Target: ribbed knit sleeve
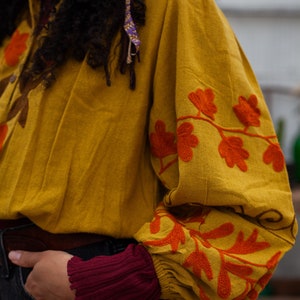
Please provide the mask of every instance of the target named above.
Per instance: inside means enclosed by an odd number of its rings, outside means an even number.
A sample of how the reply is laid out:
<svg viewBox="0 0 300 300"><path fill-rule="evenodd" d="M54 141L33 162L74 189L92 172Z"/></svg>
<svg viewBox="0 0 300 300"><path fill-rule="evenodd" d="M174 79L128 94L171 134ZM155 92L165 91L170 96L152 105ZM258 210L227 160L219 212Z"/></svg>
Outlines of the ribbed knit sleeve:
<svg viewBox="0 0 300 300"><path fill-rule="evenodd" d="M112 256L98 256L85 262L81 258L74 256L68 263L68 274L72 289L76 290L76 300L97 299L147 299L152 300L159 299L160 295L160 288L151 257L147 251L143 246L131 244L122 252Z"/></svg>

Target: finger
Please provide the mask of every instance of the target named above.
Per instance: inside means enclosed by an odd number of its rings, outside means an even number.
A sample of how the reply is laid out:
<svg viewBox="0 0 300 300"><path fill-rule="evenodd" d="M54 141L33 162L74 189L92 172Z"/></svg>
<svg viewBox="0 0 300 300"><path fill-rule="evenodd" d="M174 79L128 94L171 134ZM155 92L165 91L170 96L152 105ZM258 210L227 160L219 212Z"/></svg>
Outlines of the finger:
<svg viewBox="0 0 300 300"><path fill-rule="evenodd" d="M18 250L14 251L10 251L8 256L9 258L12 262L13 263L19 266L24 267L32 268L40 259L42 254L42 252L31 252L25 251Z"/></svg>

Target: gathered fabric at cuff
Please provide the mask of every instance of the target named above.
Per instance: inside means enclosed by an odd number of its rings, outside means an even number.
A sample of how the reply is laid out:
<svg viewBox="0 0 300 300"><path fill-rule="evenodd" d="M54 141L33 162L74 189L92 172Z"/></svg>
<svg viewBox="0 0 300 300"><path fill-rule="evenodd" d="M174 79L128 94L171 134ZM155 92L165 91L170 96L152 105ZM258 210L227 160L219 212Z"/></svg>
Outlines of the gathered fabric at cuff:
<svg viewBox="0 0 300 300"><path fill-rule="evenodd" d="M76 300L99 299L146 299L153 300L160 299L160 286L153 264L151 256L145 248L140 245L130 244L123 252L110 256L98 256L86 261L76 256L72 257L68 263L68 272L71 288L76 290Z"/></svg>
<svg viewBox="0 0 300 300"><path fill-rule="evenodd" d="M161 291L161 295L160 299L177 300L195 300L199 299L199 295L197 293L197 282L191 273L177 264L165 257L158 255L153 254L152 258L158 279L160 283Z"/></svg>

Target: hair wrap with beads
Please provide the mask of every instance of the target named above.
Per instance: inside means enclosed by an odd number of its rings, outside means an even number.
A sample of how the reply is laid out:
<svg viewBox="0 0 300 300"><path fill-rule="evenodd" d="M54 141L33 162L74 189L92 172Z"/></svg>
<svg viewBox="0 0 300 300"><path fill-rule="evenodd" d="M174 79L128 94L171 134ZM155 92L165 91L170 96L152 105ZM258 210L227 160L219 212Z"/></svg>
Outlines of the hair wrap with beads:
<svg viewBox="0 0 300 300"><path fill-rule="evenodd" d="M133 63L132 62L132 56L136 55L139 52L140 40L138 36L137 30L131 14L131 0L125 0L125 6L126 4L125 12L125 16L124 29L127 35L128 35L129 41L127 59L127 64ZM135 52L132 52L132 43L135 47Z"/></svg>

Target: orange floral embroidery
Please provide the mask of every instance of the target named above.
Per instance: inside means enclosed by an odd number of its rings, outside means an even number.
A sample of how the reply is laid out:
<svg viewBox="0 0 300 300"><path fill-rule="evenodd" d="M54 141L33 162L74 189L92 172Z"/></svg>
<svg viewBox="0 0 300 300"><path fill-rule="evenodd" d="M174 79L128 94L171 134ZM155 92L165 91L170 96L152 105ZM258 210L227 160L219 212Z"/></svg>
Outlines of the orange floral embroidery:
<svg viewBox="0 0 300 300"><path fill-rule="evenodd" d="M234 228L233 224L228 222L223 224L217 228L208 232L202 233L201 232L201 236L204 240L213 239L217 239L225 237L233 233L234 232Z"/></svg>
<svg viewBox="0 0 300 300"><path fill-rule="evenodd" d="M276 264L277 265L282 254L283 253L279 252L277 253L268 261L267 265L268 269L272 269L275 268Z"/></svg>
<svg viewBox="0 0 300 300"><path fill-rule="evenodd" d="M242 148L243 144L243 142L241 138L237 137L228 137L227 139L225 136L219 145L219 152L222 158L223 157L226 161L227 165L232 168L236 165L238 166L241 171L247 171L247 165L244 161L249 157L249 153L246 150Z"/></svg>
<svg viewBox="0 0 300 300"><path fill-rule="evenodd" d="M166 126L164 122L160 120L158 120L155 125L155 133L151 133L150 136L150 140L152 156L153 155L160 159L160 174L162 173L177 161L177 156L173 159L165 164L164 159L165 157L172 156L177 153L177 146L175 140L175 134L171 132L166 132Z"/></svg>
<svg viewBox="0 0 300 300"><path fill-rule="evenodd" d="M171 155L178 154L178 156L182 161L187 162L191 160L193 156L192 148L196 147L198 144L198 138L192 134L194 128L191 123L185 122L177 128L177 144L175 138L175 134L171 132L166 132L166 125L162 120L158 120L155 125L155 132L150 134L151 151L154 156L160 159L161 169L160 174L169 167L177 161L177 156L172 160L168 162L164 163L164 158L165 158ZM178 147L178 153L176 152Z"/></svg>
<svg viewBox="0 0 300 300"><path fill-rule="evenodd" d="M0 126L0 151L2 150L3 144L6 137L7 136L8 128L7 124L3 124L1 125Z"/></svg>
<svg viewBox="0 0 300 300"><path fill-rule="evenodd" d="M174 134L170 132L166 132L166 126L164 122L160 120L158 120L155 125L155 133L151 133L150 135L151 149L153 155L159 158L163 158L169 155L176 154L177 152L177 148L175 142L175 136Z"/></svg>
<svg viewBox="0 0 300 300"><path fill-rule="evenodd" d="M9 44L7 46L4 51L4 54L5 60L8 66L14 66L18 64L19 60L19 58L27 48L26 43L27 40L30 34L26 33L20 34L21 33L17 30L16 30L11 39Z"/></svg>
<svg viewBox="0 0 300 300"><path fill-rule="evenodd" d="M189 94L188 97L191 102L197 107L198 111L197 115L188 115L177 118L177 122L181 122L190 119L206 122L215 127L221 137L221 141L218 148L219 154L225 161L228 167L232 168L236 165L241 171L245 172L248 170L247 161L251 154L243 147L244 138L255 138L263 140L270 145L264 154L262 161L266 164L272 163L274 171L281 172L284 168L284 158L277 141L276 135L266 136L259 134L249 132L248 130L250 126L260 127L260 121L261 113L258 107L258 100L256 95L251 95L248 100L245 96L238 96L238 104L233 106L233 110L237 118L245 127L239 129L233 128L226 128L221 126L214 121L217 108L213 102L214 100L214 92L210 89L202 90L198 88L196 91ZM225 135L228 133L233 133L236 135ZM273 142L274 139L277 142Z"/></svg>
<svg viewBox="0 0 300 300"><path fill-rule="evenodd" d="M217 111L217 108L213 102L214 100L214 94L212 90L211 89L207 89L204 91L200 89L197 89L196 92L191 92L188 96L191 102L195 105L199 112L198 111L198 115L199 117L201 112L213 120L214 120L214 115Z"/></svg>
<svg viewBox="0 0 300 300"><path fill-rule="evenodd" d="M267 268L270 270L274 270L276 266L279 262L280 256L281 258L282 254L281 252L277 252L267 263ZM272 271L269 271L259 279L258 284L262 287L260 288L264 289L266 285L267 285L270 280L272 276Z"/></svg>
<svg viewBox="0 0 300 300"><path fill-rule="evenodd" d="M144 241L143 243L150 246L161 247L169 246L173 253L176 251L180 252L180 245L184 244L186 240L193 240L195 245L195 250L190 253L181 264L186 268L190 269L193 274L200 278L204 276L211 282L217 275L218 283L217 293L221 299L228 299L231 297L232 289L231 277L234 276L238 277L245 282L245 288L238 297L234 298L242 300L248 297L251 299L258 293L255 289L257 283L257 279L251 277L254 273L254 268L261 268L265 269L265 275L259 279L258 283L262 288L266 285L274 268L278 263L281 253L277 253L266 262L262 262L258 264L244 258L243 256L261 251L271 246L268 242L262 241L258 241L259 231L255 228L249 236L245 238L243 230L239 232L233 244L227 248L219 248L214 246L211 241L216 239L228 237L236 232L233 224L229 222L207 232L202 232L192 228L196 228L191 224L200 221L204 223L211 210L202 211L198 209L195 215L185 219L178 220L165 209L164 210L162 205L156 210L154 221L156 225L150 227L152 232L155 227L155 233L165 230L161 227L161 223L166 222L172 222L173 226L171 230L165 233L165 238L156 240ZM203 249L208 249L213 248L219 254L221 266L217 274L213 274L212 262ZM209 299L203 288L199 286L199 295L204 299Z"/></svg>
<svg viewBox="0 0 300 300"><path fill-rule="evenodd" d="M266 284L267 285L271 278L273 274L270 272L271 273L266 273L264 276L259 279L258 284L263 288L261 289L265 288Z"/></svg>
<svg viewBox="0 0 300 300"><path fill-rule="evenodd" d="M277 172L281 172L279 171L283 170L285 163L284 156L281 149L279 144L271 144L265 152L263 156L263 159L266 164L270 164L271 162L273 165L273 169Z"/></svg>
<svg viewBox="0 0 300 300"><path fill-rule="evenodd" d="M270 245L269 243L265 242L257 242L258 235L258 231L256 228L252 233L250 237L248 239L244 240L244 236L243 231L239 233L235 243L232 247L227 250L228 253L241 254L248 254L263 250L269 247Z"/></svg>
<svg viewBox="0 0 300 300"><path fill-rule="evenodd" d="M174 253L177 249L178 251L178 246L185 243L185 237L182 226L180 224L176 223L173 229L166 237L159 240L154 241L150 241L144 242L145 245L156 246L156 247L161 246L170 245L171 247L171 249Z"/></svg>
<svg viewBox="0 0 300 300"><path fill-rule="evenodd" d="M192 272L198 277L200 278L202 277L201 273L204 272L208 280L212 280L213 278L213 274L211 265L205 253L201 251L198 248L188 256L183 265L186 268L192 268Z"/></svg>
<svg viewBox="0 0 300 300"><path fill-rule="evenodd" d="M153 220L150 224L150 232L153 234L155 234L159 232L160 230L160 216L157 214L156 213Z"/></svg>
<svg viewBox="0 0 300 300"><path fill-rule="evenodd" d="M184 162L188 162L192 159L193 155L192 147L193 148L195 148L198 144L198 138L194 135L192 133L194 128L192 124L190 123L185 122L179 126L177 130L178 144L178 155Z"/></svg>
<svg viewBox="0 0 300 300"><path fill-rule="evenodd" d="M273 164L273 171L280 172L284 169L285 164L283 154L277 141L276 135L266 136L260 134L252 133L248 130L250 126L259 127L261 114L256 95L251 95L248 100L245 96L238 96L238 104L233 106L233 110L237 118L245 127L237 129L222 127L214 121L217 108L213 102L215 97L212 89L198 90L189 94L188 98L198 110L197 115L188 115L177 118L177 123L191 119L206 122L213 126L218 132L221 138L221 141L218 147L219 154L225 161L228 167L232 168L236 166L245 173L248 169L247 160L250 156L249 152L243 148L244 138L254 138L263 140L269 145L266 151L264 152L262 161L266 164ZM176 148L175 135L170 132L166 132L165 123L160 120L155 123L155 132L150 135L152 154L160 159L161 166L160 170L160 174L172 165L177 162L177 157L167 163L162 161L170 155L176 154ZM197 147L199 143L198 137L192 134L194 128L192 123L184 122L177 128L177 140L178 156L182 161L187 162L191 161L193 157L193 148Z"/></svg>
<svg viewBox="0 0 300 300"><path fill-rule="evenodd" d="M199 286L199 295L201 300L211 300L206 294L202 287Z"/></svg>
<svg viewBox="0 0 300 300"><path fill-rule="evenodd" d="M257 98L255 95L251 95L248 100L245 97L241 96L239 98L239 104L232 107L236 115L242 124L243 123L246 127L253 126L260 126L260 119L259 121L260 115L260 111L257 107L258 103Z"/></svg>

